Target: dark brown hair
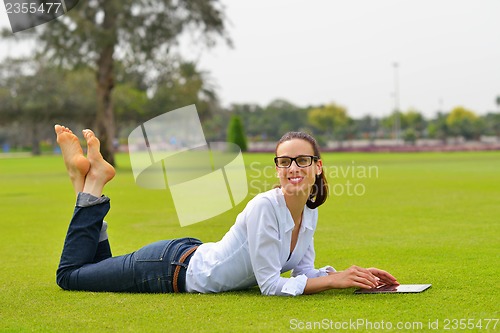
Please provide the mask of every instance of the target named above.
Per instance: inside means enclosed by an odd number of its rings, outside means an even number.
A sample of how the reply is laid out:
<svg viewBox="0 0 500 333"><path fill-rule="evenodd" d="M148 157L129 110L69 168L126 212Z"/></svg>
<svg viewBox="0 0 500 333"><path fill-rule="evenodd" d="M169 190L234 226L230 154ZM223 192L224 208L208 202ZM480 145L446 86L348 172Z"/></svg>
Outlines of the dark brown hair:
<svg viewBox="0 0 500 333"><path fill-rule="evenodd" d="M325 174L322 167L321 175L316 175L316 179L311 191L308 201L306 203L307 207L313 209L319 206L325 202L328 196L328 185ZM316 140L310 135L306 133L302 132L286 132L281 138L276 145L275 154L277 157L277 149L283 142L288 141L294 139L300 139L309 142L313 149L315 157L316 156L320 159L321 157L318 144Z"/></svg>

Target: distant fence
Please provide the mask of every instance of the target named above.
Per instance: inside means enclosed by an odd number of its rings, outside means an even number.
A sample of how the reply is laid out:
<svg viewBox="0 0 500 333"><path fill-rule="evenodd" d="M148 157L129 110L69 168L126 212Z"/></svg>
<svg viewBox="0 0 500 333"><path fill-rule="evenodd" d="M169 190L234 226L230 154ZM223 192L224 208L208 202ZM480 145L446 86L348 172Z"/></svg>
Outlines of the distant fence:
<svg viewBox="0 0 500 333"><path fill-rule="evenodd" d="M328 142L327 145L322 147L322 151L329 152L414 152L437 151L449 152L454 151L481 151L500 150L500 138L492 137L482 137L480 141L466 141L461 138L453 139L449 139L445 142L438 140L424 139L418 140L413 144L406 143L401 140L384 140L384 139L369 141L371 140L352 140L340 142ZM274 152L276 144L276 142L249 142L249 152Z"/></svg>

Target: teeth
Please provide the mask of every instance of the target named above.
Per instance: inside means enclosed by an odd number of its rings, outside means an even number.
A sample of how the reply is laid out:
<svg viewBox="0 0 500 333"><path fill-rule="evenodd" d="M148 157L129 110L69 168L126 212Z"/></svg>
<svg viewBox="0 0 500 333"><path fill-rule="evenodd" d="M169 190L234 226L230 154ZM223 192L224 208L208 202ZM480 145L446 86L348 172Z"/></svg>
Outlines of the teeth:
<svg viewBox="0 0 500 333"><path fill-rule="evenodd" d="M293 182L297 182L301 180L303 178L301 177L292 177L288 179Z"/></svg>

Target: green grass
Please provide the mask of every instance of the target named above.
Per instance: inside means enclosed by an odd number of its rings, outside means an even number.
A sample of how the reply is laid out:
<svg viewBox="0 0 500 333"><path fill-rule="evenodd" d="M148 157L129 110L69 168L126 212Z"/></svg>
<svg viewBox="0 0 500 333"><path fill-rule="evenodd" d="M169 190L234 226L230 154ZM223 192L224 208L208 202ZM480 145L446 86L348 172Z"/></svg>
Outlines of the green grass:
<svg viewBox="0 0 500 333"><path fill-rule="evenodd" d="M353 295L353 289L327 291L317 295L286 298L261 296L258 289L212 295L185 294L177 295L153 295L62 291L55 283L55 272L75 199L60 156L48 156L33 158L0 158L0 331L89 332L119 331L142 332L184 331L212 332L223 331L289 331L318 321L323 329L359 320L358 331L382 331L392 323L394 332L398 322L416 325L417 331L430 331L429 322L438 322L440 330L455 327L454 319L464 319L466 324L482 322L483 327L471 331L493 331L494 321L486 329L487 319L499 319L500 152L476 153L356 154L323 154L333 195L320 209L320 218L315 238L317 267L330 264L340 270L353 264L380 267L393 273L401 283L433 283L433 288L421 294L379 295ZM112 199L112 208L108 216L110 239L114 254L127 253L155 240L186 236L198 237L205 241L217 241L229 229L245 201L233 210L210 220L183 228L179 224L168 192L143 190L135 185L127 155L120 155L117 160L120 166L115 179L105 190ZM270 154L248 154L244 156L247 167L251 194L271 188L276 180Z"/></svg>

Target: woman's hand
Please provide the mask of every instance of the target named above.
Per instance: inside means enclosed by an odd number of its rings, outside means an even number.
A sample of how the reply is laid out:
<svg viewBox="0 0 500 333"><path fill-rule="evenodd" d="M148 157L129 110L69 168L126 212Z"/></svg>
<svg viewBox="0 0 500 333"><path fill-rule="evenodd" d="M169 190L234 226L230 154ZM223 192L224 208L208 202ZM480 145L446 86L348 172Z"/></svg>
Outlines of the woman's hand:
<svg viewBox="0 0 500 333"><path fill-rule="evenodd" d="M367 289L374 288L378 286L381 279L368 269L356 266L352 266L344 271L329 273L332 288L346 288L355 287ZM384 272L376 269L372 268L370 270L376 270L375 273Z"/></svg>
<svg viewBox="0 0 500 333"><path fill-rule="evenodd" d="M368 271L379 279L378 285L399 285L399 283L396 278L386 271L375 268L371 267L373 268L368 268Z"/></svg>
<svg viewBox="0 0 500 333"><path fill-rule="evenodd" d="M304 294L312 294L331 289L348 288L354 287L368 289L374 288L381 285L387 284L389 285L398 284L397 279L387 272L376 268L364 268L356 266L352 266L344 271L334 272L328 272L328 275L315 278L308 279L304 290Z"/></svg>

